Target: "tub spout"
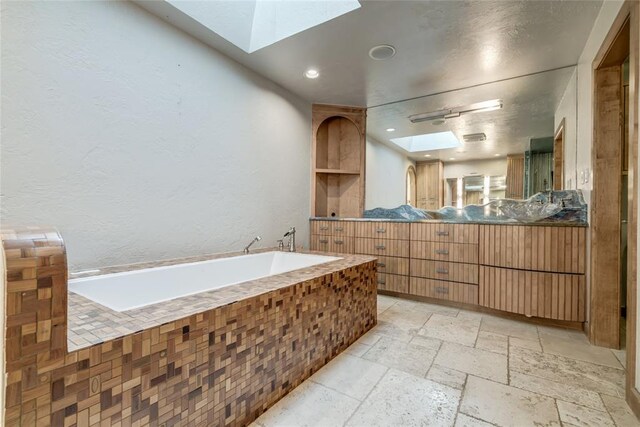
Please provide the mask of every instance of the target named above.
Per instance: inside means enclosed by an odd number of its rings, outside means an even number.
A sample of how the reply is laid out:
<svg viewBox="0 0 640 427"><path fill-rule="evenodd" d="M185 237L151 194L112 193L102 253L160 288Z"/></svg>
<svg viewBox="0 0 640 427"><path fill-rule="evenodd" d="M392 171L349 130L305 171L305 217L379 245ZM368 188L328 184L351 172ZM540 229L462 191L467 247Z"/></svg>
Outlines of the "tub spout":
<svg viewBox="0 0 640 427"><path fill-rule="evenodd" d="M261 240L261 238L260 236L257 236L244 248L243 252L246 254L250 253L249 252L250 247L255 243Z"/></svg>

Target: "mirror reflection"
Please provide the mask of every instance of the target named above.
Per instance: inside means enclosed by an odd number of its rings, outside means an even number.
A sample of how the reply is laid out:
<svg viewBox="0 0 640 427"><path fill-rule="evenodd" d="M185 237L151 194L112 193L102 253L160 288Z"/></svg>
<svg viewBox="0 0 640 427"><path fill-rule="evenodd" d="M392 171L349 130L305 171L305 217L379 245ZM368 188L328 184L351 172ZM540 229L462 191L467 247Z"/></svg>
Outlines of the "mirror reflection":
<svg viewBox="0 0 640 427"><path fill-rule="evenodd" d="M562 170L562 160L566 150L566 123L575 124L575 105L571 108L569 96L575 89L575 66L563 68L466 88L448 91L368 108L367 124L367 209L378 207L389 208L404 204L427 210L437 210L445 206L460 208L469 205L483 204L502 199L525 199L537 193L555 190L571 189L573 182Z"/></svg>

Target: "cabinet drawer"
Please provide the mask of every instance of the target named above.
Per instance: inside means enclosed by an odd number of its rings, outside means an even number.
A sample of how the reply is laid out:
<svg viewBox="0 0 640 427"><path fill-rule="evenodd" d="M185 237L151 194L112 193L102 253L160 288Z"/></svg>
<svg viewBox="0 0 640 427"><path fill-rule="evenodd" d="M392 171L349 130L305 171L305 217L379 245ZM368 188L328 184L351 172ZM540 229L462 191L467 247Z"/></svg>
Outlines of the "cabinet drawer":
<svg viewBox="0 0 640 427"><path fill-rule="evenodd" d="M410 237L410 223L379 222L377 221L369 222L360 221L355 223L355 237L387 239L393 239L408 240Z"/></svg>
<svg viewBox="0 0 640 427"><path fill-rule="evenodd" d="M398 292L407 294L409 291L409 280L408 276L398 275L392 274L378 273L378 289L387 291Z"/></svg>
<svg viewBox="0 0 640 427"><path fill-rule="evenodd" d="M354 222L340 221L333 221L330 225L330 231L333 236L347 236L351 237L354 236Z"/></svg>
<svg viewBox="0 0 640 427"><path fill-rule="evenodd" d="M504 225L481 225L480 230L480 264L491 266L561 273L571 273L584 274L586 270L587 259L586 254L587 228L583 227Z"/></svg>
<svg viewBox="0 0 640 427"><path fill-rule="evenodd" d="M422 241L411 241L411 258L422 259L445 261L469 263L478 263L478 245L473 244L451 243L446 243Z"/></svg>
<svg viewBox="0 0 640 427"><path fill-rule="evenodd" d="M581 274L568 274L550 273L490 267L482 266L480 270L479 299L479 305L509 312L544 318L583 322L585 318L585 276Z"/></svg>
<svg viewBox="0 0 640 427"><path fill-rule="evenodd" d="M409 289L410 294L471 304L478 304L478 286L470 284L443 281L430 279L411 277Z"/></svg>
<svg viewBox="0 0 640 427"><path fill-rule="evenodd" d="M413 277L418 277L476 284L478 284L478 264L473 264L457 263L425 260L415 259L411 259L410 264L410 275Z"/></svg>
<svg viewBox="0 0 640 427"><path fill-rule="evenodd" d="M408 258L409 254L409 241L405 240L377 239L363 238L355 237L355 253L362 254L382 256L403 257Z"/></svg>
<svg viewBox="0 0 640 427"><path fill-rule="evenodd" d="M311 220L310 225L311 235L327 235L331 234L331 221L325 221Z"/></svg>
<svg viewBox="0 0 640 427"><path fill-rule="evenodd" d="M378 256L378 260L377 267L379 273L388 273L402 275L409 275L409 259L407 258L390 257L384 256Z"/></svg>
<svg viewBox="0 0 640 427"><path fill-rule="evenodd" d="M411 240L416 241L425 241L444 242L459 243L478 244L478 239L479 229L477 224L460 224L438 223L411 223Z"/></svg>
<svg viewBox="0 0 640 427"><path fill-rule="evenodd" d="M353 253L353 244L354 246L353 238L349 237L344 237L324 235L311 235L311 250L327 252L344 253Z"/></svg>

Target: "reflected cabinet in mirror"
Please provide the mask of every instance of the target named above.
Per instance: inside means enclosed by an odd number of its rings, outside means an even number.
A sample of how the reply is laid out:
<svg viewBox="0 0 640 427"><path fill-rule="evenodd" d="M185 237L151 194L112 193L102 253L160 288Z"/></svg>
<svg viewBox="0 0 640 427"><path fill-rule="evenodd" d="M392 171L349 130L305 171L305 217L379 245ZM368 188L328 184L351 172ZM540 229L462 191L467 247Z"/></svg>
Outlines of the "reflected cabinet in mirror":
<svg viewBox="0 0 640 427"><path fill-rule="evenodd" d="M571 66L550 71L521 76L467 88L457 89L367 108L367 196L365 209L392 208L405 204L424 210L437 210L447 206L459 208L470 205L482 205L499 199L526 199L538 193L577 188L578 172L574 169L564 170L567 157L575 152L575 98L576 78L575 67Z"/></svg>

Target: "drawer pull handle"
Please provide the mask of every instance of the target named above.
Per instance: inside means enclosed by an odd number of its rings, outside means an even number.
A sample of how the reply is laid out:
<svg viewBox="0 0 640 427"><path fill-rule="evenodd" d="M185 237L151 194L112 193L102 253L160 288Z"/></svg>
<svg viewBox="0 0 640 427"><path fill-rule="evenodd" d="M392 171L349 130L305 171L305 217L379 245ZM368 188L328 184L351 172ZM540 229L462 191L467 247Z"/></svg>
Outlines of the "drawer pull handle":
<svg viewBox="0 0 640 427"><path fill-rule="evenodd" d="M327 230L330 228L327 226L320 226L320 230Z"/></svg>
<svg viewBox="0 0 640 427"><path fill-rule="evenodd" d="M320 239L319 242L323 244L327 244L328 243L328 239Z"/></svg>
<svg viewBox="0 0 640 427"><path fill-rule="evenodd" d="M375 249L376 248L378 250L383 250L385 249L385 245L376 245Z"/></svg>
<svg viewBox="0 0 640 427"><path fill-rule="evenodd" d="M334 240L334 243L338 245L341 245L345 242L342 240Z"/></svg>
<svg viewBox="0 0 640 427"><path fill-rule="evenodd" d="M436 235L439 236L449 236L449 231L436 231Z"/></svg>
<svg viewBox="0 0 640 427"><path fill-rule="evenodd" d="M443 255L447 255L449 254L449 250L443 249L438 249L434 252L436 252L436 254Z"/></svg>
<svg viewBox="0 0 640 427"><path fill-rule="evenodd" d="M449 272L449 270L444 268L436 268L436 273L441 274L448 274Z"/></svg>
<svg viewBox="0 0 640 427"><path fill-rule="evenodd" d="M386 266L386 264L384 263L378 262L377 265L378 267L385 268Z"/></svg>
<svg viewBox="0 0 640 427"><path fill-rule="evenodd" d="M384 228L379 228L375 231L378 233L385 233L386 231L386 229Z"/></svg>
<svg viewBox="0 0 640 427"><path fill-rule="evenodd" d="M436 293L444 294L448 294L449 293L449 289L445 287L443 287L439 286L435 288Z"/></svg>
<svg viewBox="0 0 640 427"><path fill-rule="evenodd" d="M336 226L335 231L340 231L340 232L344 231L344 227L337 227Z"/></svg>

